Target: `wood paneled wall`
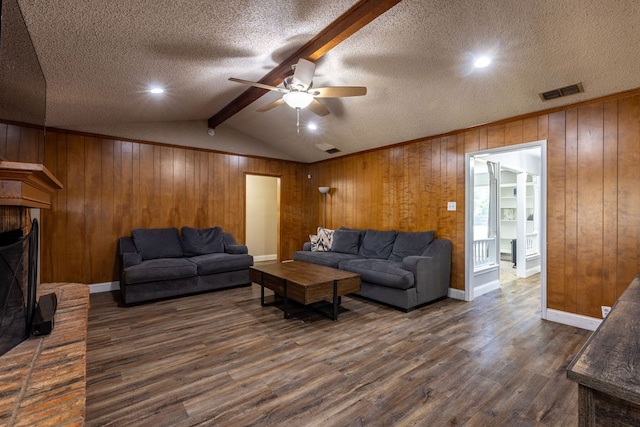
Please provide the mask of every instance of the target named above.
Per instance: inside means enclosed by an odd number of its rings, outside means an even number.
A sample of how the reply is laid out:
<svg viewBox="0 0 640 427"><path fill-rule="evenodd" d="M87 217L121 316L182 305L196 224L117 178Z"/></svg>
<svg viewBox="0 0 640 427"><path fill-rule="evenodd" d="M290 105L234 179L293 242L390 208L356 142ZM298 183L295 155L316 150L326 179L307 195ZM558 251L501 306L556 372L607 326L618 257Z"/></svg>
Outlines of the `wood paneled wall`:
<svg viewBox="0 0 640 427"><path fill-rule="evenodd" d="M293 252L301 247L311 226L305 223L308 217L304 213L308 191L307 167L299 163L234 155L158 144L117 140L68 132L47 130L46 135L35 129L14 125L0 124L0 151L7 160L43 163L64 184L64 189L53 194L51 210L42 210L41 278L43 282L99 283L119 280L116 252L118 237L129 235L134 227L180 227L184 225L196 227L220 226L233 234L239 242L245 242L245 173L263 174L281 177L281 216L280 253L283 259L291 258Z"/></svg>
<svg viewBox="0 0 640 427"><path fill-rule="evenodd" d="M464 290L465 153L485 149L547 139L548 143L548 190L547 211L548 239L547 308L600 318L602 305L611 306L640 270L640 91L575 106L558 111L538 114L457 132L441 137L427 138L379 150L349 156L310 165L316 184L332 187L327 203L327 226L405 230L436 230L438 236L453 240L452 288ZM446 211L447 201L457 201L457 212ZM322 200L318 196L316 204L321 216Z"/></svg>
<svg viewBox="0 0 640 427"><path fill-rule="evenodd" d="M289 259L322 221L322 198L317 186L333 187L327 198L327 226L405 230L436 230L439 236L453 240L452 288L464 289L465 152L546 139L548 149L547 252L548 256L547 307L599 318L601 305L612 305L640 270L640 90L549 112L511 120L308 165L148 143L123 141L59 131L45 133L28 127L0 124L0 156L10 160L44 163L66 187L54 195L53 208L42 212L42 281L97 283L117 280L116 241L137 227L221 226L244 242L244 191L245 173L281 176L281 229L279 250L281 259ZM457 201L457 212L446 211L447 201Z"/></svg>

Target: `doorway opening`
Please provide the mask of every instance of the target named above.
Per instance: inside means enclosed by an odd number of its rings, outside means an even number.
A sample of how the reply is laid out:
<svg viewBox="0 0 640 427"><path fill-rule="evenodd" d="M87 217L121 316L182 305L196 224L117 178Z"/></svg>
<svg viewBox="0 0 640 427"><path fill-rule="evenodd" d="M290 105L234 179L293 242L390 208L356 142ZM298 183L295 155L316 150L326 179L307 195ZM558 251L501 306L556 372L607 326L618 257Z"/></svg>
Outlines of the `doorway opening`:
<svg viewBox="0 0 640 427"><path fill-rule="evenodd" d="M483 294L492 291L513 280L526 279L530 282L540 284L541 318L546 319L546 140L479 151L466 154L466 196L467 206L465 217L465 300L470 301Z"/></svg>
<svg viewBox="0 0 640 427"><path fill-rule="evenodd" d="M245 212L246 224L245 243L250 254L252 254L255 262L272 261L279 261L280 213L280 178L274 176L246 174L246 191Z"/></svg>

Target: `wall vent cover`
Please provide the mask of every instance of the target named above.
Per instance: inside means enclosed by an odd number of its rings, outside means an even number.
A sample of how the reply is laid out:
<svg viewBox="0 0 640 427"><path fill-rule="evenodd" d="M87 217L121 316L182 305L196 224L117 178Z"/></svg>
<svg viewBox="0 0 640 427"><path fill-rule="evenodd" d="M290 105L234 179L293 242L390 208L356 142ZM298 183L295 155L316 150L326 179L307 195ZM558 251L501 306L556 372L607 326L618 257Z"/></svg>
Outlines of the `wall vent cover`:
<svg viewBox="0 0 640 427"><path fill-rule="evenodd" d="M560 88L540 93L539 96L544 101L550 100L558 98L565 96L571 95L585 91L581 82L575 84Z"/></svg>

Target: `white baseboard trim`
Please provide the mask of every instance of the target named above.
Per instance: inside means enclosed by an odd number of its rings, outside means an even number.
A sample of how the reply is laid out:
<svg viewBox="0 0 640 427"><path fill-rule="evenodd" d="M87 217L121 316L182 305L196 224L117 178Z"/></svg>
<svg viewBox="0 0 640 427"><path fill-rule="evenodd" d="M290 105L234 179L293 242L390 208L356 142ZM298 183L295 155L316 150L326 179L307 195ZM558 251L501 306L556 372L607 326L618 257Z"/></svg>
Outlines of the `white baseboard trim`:
<svg viewBox="0 0 640 427"><path fill-rule="evenodd" d="M541 272L541 268L540 266L536 266L529 269L525 270L525 274L524 278L528 278L528 277L532 276Z"/></svg>
<svg viewBox="0 0 640 427"><path fill-rule="evenodd" d="M602 319L599 319L558 310L551 309L547 309L547 320L588 330L595 331L602 321Z"/></svg>
<svg viewBox="0 0 640 427"><path fill-rule="evenodd" d="M254 262L272 261L276 261L277 259L277 254L272 254L268 255L263 255L253 256Z"/></svg>
<svg viewBox="0 0 640 427"><path fill-rule="evenodd" d="M448 293L448 297L455 299L461 300L465 300L465 292L466 291L453 288L449 288Z"/></svg>
<svg viewBox="0 0 640 427"><path fill-rule="evenodd" d="M89 286L90 290L90 294L97 293L107 292L119 290L120 289L119 285L119 281L115 281L113 282L107 282L94 284L90 284Z"/></svg>
<svg viewBox="0 0 640 427"><path fill-rule="evenodd" d="M500 282L499 280L495 280L490 282L474 288L473 293L473 298L475 298L492 291L500 288Z"/></svg>

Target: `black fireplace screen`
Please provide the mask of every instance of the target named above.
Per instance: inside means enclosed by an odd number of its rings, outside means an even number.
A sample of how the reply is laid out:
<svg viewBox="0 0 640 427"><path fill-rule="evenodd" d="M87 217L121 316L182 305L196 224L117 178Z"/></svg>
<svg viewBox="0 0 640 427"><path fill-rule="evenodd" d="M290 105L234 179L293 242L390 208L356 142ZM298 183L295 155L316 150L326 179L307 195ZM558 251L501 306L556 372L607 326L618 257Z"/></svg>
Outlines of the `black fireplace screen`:
<svg viewBox="0 0 640 427"><path fill-rule="evenodd" d="M22 230L15 230L0 234L0 355L5 353L28 337L30 333L36 298L36 286L38 227L37 221L33 220L31 232L26 236L22 237Z"/></svg>

